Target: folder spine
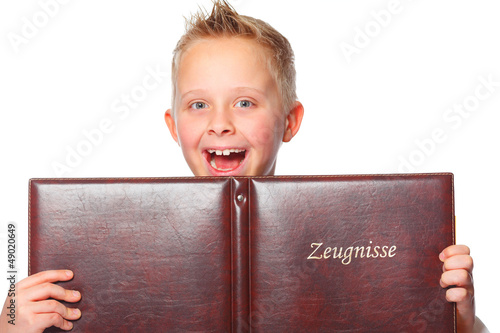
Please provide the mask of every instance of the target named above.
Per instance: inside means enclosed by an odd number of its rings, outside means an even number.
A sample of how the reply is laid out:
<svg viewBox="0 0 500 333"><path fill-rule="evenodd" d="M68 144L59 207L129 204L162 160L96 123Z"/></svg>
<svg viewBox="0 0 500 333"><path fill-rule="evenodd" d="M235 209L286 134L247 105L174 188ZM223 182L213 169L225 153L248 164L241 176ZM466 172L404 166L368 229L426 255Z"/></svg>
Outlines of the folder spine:
<svg viewBox="0 0 500 333"><path fill-rule="evenodd" d="M232 178L231 192L232 204L231 210L232 224L232 314L233 318L232 327L232 332L249 332L251 323L249 310L250 306L249 279L249 206L250 199L249 194L249 182L247 178Z"/></svg>

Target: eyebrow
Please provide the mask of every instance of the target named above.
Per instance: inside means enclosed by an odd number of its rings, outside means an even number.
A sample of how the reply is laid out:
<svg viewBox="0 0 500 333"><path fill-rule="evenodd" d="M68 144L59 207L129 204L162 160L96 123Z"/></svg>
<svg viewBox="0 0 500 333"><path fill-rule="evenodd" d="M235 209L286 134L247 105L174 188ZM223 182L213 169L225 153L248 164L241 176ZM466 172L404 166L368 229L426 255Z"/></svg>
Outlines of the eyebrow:
<svg viewBox="0 0 500 333"><path fill-rule="evenodd" d="M196 90L191 90L181 95L181 100L184 100L186 97L187 96L194 94L194 95L202 93L208 91L205 89L194 89Z"/></svg>
<svg viewBox="0 0 500 333"><path fill-rule="evenodd" d="M264 91L255 88L249 87L236 87L230 90L239 93L241 93L249 90L262 96L266 95ZM188 91L187 92L181 95L181 100L183 100L187 97L191 95L195 95L205 93L209 90L206 89L196 89Z"/></svg>
<svg viewBox="0 0 500 333"><path fill-rule="evenodd" d="M237 87L233 89L233 90L237 92L243 92L249 90L260 95L264 96L266 95L265 92L255 88L247 87Z"/></svg>

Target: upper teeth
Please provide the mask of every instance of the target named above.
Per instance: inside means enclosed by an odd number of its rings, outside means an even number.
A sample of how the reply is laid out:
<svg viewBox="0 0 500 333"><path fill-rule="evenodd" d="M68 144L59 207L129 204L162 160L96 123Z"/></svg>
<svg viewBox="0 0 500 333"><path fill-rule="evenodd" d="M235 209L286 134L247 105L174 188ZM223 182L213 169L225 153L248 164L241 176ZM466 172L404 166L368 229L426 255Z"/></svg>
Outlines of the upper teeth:
<svg viewBox="0 0 500 333"><path fill-rule="evenodd" d="M211 154L214 153L217 155L230 155L230 153L240 153L246 151L243 149L238 149L230 148L232 149L218 150L214 149L210 149L206 150Z"/></svg>

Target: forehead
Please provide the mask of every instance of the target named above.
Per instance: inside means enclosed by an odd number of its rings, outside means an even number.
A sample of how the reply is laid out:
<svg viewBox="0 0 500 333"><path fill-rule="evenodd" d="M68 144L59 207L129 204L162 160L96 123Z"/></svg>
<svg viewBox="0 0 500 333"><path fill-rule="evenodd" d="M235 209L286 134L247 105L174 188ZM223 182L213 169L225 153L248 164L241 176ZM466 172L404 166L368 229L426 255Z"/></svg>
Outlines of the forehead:
<svg viewBox="0 0 500 333"><path fill-rule="evenodd" d="M264 47L253 40L239 37L229 37L227 38L214 38L204 39L194 42L188 49L184 51L180 59L177 78L177 86L180 92L186 89L205 89L209 87L215 88L229 85L250 86L254 85L259 86L274 84L273 76L269 64L269 53Z"/></svg>

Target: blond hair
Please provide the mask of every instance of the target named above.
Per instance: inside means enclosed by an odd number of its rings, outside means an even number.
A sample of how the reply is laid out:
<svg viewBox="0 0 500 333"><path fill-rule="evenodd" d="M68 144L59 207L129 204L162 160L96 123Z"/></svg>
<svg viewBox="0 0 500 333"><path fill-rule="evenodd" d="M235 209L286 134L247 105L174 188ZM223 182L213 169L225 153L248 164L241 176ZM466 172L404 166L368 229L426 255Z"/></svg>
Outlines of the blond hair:
<svg viewBox="0 0 500 333"><path fill-rule="evenodd" d="M238 14L233 7L224 0L215 0L213 8L211 13L201 10L186 21L186 32L179 40L173 52L172 71L172 106L175 110L176 82L178 77L178 69L182 54L195 42L204 39L226 37L240 37L254 40L265 48L268 52L268 67L277 85L282 101L284 111L289 112L297 99L296 92L296 74L294 62L294 54L290 44L286 38L266 22L255 18Z"/></svg>

